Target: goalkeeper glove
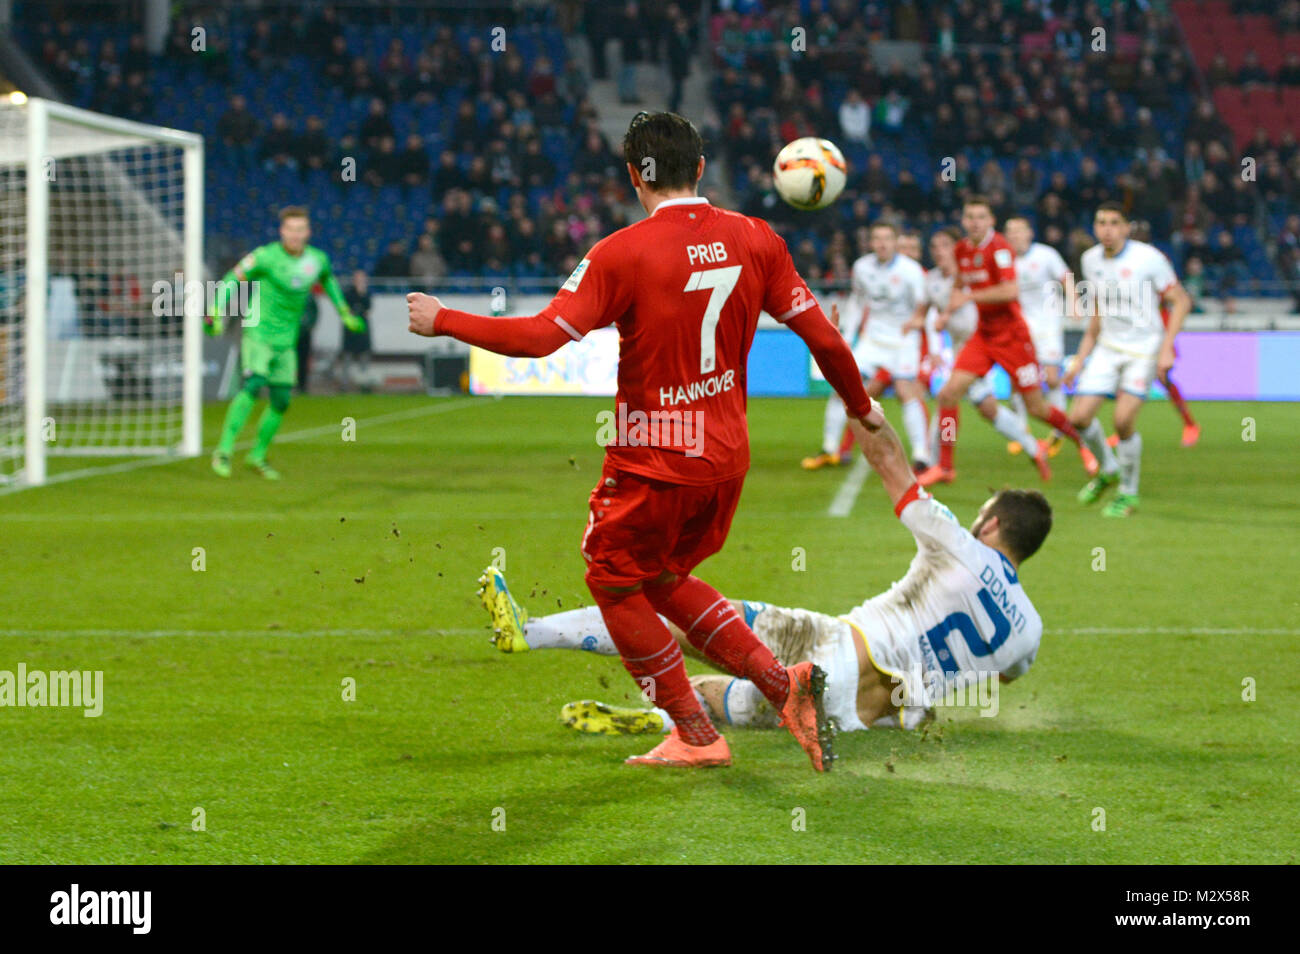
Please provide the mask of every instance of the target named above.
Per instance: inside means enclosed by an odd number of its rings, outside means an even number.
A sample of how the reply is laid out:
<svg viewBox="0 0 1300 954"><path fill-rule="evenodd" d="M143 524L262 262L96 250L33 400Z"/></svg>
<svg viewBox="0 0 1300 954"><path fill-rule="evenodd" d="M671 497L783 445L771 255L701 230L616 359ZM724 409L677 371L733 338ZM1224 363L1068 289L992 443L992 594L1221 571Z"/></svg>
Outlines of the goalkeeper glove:
<svg viewBox="0 0 1300 954"><path fill-rule="evenodd" d="M342 323L347 330L354 333L360 333L365 331L367 327L365 320L357 316L349 310L342 313L340 316Z"/></svg>
<svg viewBox="0 0 1300 954"><path fill-rule="evenodd" d="M211 336L221 336L223 332L223 324L221 316L215 313L207 316L204 323L206 333Z"/></svg>

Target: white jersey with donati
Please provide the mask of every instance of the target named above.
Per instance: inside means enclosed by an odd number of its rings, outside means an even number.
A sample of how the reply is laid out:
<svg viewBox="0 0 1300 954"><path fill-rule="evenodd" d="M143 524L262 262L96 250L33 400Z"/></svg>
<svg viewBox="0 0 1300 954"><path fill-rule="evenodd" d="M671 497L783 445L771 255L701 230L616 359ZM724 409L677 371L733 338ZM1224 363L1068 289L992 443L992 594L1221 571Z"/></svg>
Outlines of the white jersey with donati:
<svg viewBox="0 0 1300 954"><path fill-rule="evenodd" d="M906 706L927 708L942 700L943 691L959 683L970 684L995 672L1011 680L1025 673L1034 660L1043 631L1040 617L1021 586L1014 568L1002 554L976 540L941 503L925 494L909 502L900 513L900 520L915 536L919 549L905 576L886 592L853 609L846 618L862 632L875 668L904 681Z"/></svg>

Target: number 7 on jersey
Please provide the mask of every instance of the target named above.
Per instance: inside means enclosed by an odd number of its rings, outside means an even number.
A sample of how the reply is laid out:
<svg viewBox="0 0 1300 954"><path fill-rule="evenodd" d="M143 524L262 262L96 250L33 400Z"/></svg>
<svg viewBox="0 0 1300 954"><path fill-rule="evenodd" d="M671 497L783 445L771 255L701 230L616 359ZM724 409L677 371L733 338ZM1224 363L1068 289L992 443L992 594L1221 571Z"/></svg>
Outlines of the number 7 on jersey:
<svg viewBox="0 0 1300 954"><path fill-rule="evenodd" d="M700 370L701 374L712 372L716 364L716 330L723 306L738 282L742 265L691 272L683 292L691 292L708 288L712 292L702 320Z"/></svg>

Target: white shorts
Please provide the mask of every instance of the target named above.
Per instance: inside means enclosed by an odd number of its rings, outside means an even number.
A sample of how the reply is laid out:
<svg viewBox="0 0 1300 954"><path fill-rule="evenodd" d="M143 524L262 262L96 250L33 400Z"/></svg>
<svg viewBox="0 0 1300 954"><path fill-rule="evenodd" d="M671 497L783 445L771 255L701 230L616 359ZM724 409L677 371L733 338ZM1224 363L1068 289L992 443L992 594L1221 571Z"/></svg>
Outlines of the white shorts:
<svg viewBox="0 0 1300 954"><path fill-rule="evenodd" d="M920 351L920 331L913 331L903 336L900 343L895 345L882 343L868 336L859 341L854 350L854 356L864 378L871 378L879 369L884 369L895 379L915 379L919 373Z"/></svg>
<svg viewBox="0 0 1300 954"><path fill-rule="evenodd" d="M1119 390L1145 399L1156 372L1157 359L1154 354L1145 356L1118 350L1099 342L1090 355L1086 364L1077 381L1076 394L1114 397Z"/></svg>
<svg viewBox="0 0 1300 954"><path fill-rule="evenodd" d="M860 674L853 628L847 620L803 609L768 606L754 617L753 631L784 665L811 660L828 674L823 708L837 720L840 732L866 729L858 714L857 702ZM902 711L902 727L910 729L921 723L927 715L927 709L917 706L905 706ZM872 638L864 633L870 658L893 658L892 641L872 647ZM898 727L900 719L892 715L875 720L875 725ZM918 665L920 649L918 644L916 651Z"/></svg>
<svg viewBox="0 0 1300 954"><path fill-rule="evenodd" d="M1064 331L1061 321L1042 320L1032 321L1027 320L1038 363L1042 365L1060 365L1064 359Z"/></svg>
<svg viewBox="0 0 1300 954"><path fill-rule="evenodd" d="M841 731L853 731L867 728L857 714L857 695L860 677L857 655L849 624L844 620L807 610L769 606L754 617L753 630L758 639L766 645L783 665L791 665L810 660L826 672L827 677L823 705L827 714L835 718Z"/></svg>
<svg viewBox="0 0 1300 954"><path fill-rule="evenodd" d="M989 374L975 380L968 391L967 396L971 403L978 406L987 397L995 396L995 389L992 376L994 372L990 371Z"/></svg>

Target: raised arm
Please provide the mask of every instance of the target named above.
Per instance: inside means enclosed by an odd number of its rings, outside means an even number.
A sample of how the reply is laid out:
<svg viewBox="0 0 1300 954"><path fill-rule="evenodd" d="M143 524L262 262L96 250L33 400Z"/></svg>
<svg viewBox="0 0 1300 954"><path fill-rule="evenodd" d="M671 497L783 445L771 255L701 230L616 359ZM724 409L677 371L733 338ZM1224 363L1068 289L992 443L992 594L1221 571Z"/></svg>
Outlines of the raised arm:
<svg viewBox="0 0 1300 954"><path fill-rule="evenodd" d="M798 335L808 346L827 381L845 403L850 418L863 420L866 428L875 429L887 425L880 410L867 394L861 380L861 373L851 350L837 328L838 309L833 305L832 320L828 320L819 307L814 306L787 320L786 325Z"/></svg>
<svg viewBox="0 0 1300 954"><path fill-rule="evenodd" d="M447 335L468 344L510 357L541 357L551 354L574 338L544 312L529 316L487 316L446 308L436 296L412 292L407 295L410 331L423 336Z"/></svg>
<svg viewBox="0 0 1300 954"><path fill-rule="evenodd" d="M874 432L864 427L857 421L850 419L848 423L850 430L872 468L880 477L883 485L897 511L901 502L917 493L919 488L903 447L896 433L886 420Z"/></svg>

